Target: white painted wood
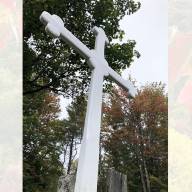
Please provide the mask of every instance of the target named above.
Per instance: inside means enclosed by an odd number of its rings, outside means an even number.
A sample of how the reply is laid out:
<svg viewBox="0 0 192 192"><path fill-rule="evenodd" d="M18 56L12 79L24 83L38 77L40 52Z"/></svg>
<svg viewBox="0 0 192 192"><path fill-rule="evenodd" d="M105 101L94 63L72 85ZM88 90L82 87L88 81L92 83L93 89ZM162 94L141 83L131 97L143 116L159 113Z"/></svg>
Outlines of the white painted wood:
<svg viewBox="0 0 192 192"><path fill-rule="evenodd" d="M40 19L40 21L46 26L45 29L46 31L54 37L58 37L60 38L67 43L72 47L86 59L91 57L91 51L78 39L67 29L64 26L64 24L61 18L56 15L52 15L45 11L41 14Z"/></svg>
<svg viewBox="0 0 192 192"><path fill-rule="evenodd" d="M101 70L95 69L92 72L92 76L90 88L89 93L87 111L86 116L83 136L83 140L81 145L81 149L80 156L78 164L77 176L76 179L75 192L96 192L97 190L98 165L99 161L99 147L100 133L101 111L102 100L103 78L103 74Z"/></svg>
<svg viewBox="0 0 192 192"><path fill-rule="evenodd" d="M131 96L134 97L136 93L136 91L133 85L130 81L122 79L120 75L118 74L110 67L105 59L104 54L105 45L108 41L108 40L103 29L98 27L94 27L93 31L96 36L95 49L91 50L78 39L69 31L65 28L62 19L56 15L51 15L47 12L44 11L40 17L41 22L46 26L45 29L48 33L52 34L55 37L59 37L71 46L87 60L87 62L92 69L91 85L89 90L88 103L83 136L83 140L81 146L80 156L79 160L75 186L75 192L96 192L97 190L98 165L99 161L99 143L100 137L101 115L102 96L103 82L104 76L109 76L119 85L128 90Z"/></svg>

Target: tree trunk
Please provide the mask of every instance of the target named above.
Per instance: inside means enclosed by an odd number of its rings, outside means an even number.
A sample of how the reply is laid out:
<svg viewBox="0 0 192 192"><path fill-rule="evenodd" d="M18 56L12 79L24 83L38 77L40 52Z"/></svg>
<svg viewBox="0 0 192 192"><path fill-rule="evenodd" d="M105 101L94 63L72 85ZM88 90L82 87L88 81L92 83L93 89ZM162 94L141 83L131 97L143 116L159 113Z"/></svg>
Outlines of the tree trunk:
<svg viewBox="0 0 192 192"><path fill-rule="evenodd" d="M68 165L67 174L69 174L71 170L72 159L73 151L73 141L74 139L73 136L70 144L70 148L69 159Z"/></svg>
<svg viewBox="0 0 192 192"><path fill-rule="evenodd" d="M151 192L150 183L149 176L145 160L144 151L144 136L142 126L139 126L140 141L141 141L139 149L141 159L143 167L142 170L143 177L145 174L145 178L144 180L146 184L145 185L145 191L147 188L147 192Z"/></svg>
<svg viewBox="0 0 192 192"><path fill-rule="evenodd" d="M144 176L143 170L141 165L139 165L139 167L141 179L143 190L143 192L147 192L146 187Z"/></svg>
<svg viewBox="0 0 192 192"><path fill-rule="evenodd" d="M145 180L145 176L142 164L143 159L142 158L142 150L143 150L142 146L143 144L142 139L142 135L141 128L137 128L139 129L135 131L136 136L138 143L137 141L136 150L137 162L139 169L141 180L143 192L147 192L146 182ZM140 142L140 146L139 144Z"/></svg>
<svg viewBox="0 0 192 192"><path fill-rule="evenodd" d="M146 181L148 192L151 192L150 181L148 172L145 160L143 160L144 168L145 173Z"/></svg>
<svg viewBox="0 0 192 192"><path fill-rule="evenodd" d="M68 145L67 143L66 148L64 145L63 150L63 165L65 165L66 159L66 157Z"/></svg>

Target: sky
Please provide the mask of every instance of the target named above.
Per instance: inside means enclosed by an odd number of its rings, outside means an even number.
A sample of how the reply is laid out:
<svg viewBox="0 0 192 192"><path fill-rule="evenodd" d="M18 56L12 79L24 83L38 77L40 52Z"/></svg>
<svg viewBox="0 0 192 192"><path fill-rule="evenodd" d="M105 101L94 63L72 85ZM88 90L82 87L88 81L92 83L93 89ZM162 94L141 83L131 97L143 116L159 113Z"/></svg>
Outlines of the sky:
<svg viewBox="0 0 192 192"><path fill-rule="evenodd" d="M125 70L122 75L125 79L128 73L139 82L139 84L143 85L148 82L158 81L162 81L162 82L167 84L168 80L168 33L167 8L168 10L167 0L141 0L141 8L137 12L130 16L125 16L120 23L121 28L125 31L126 37L125 39L132 39L136 41L136 49L141 53L141 57L134 62L129 69Z"/></svg>
<svg viewBox="0 0 192 192"><path fill-rule="evenodd" d="M158 82L160 81L167 84L168 80L168 26L168 5L167 0L140 0L141 4L141 8L137 12L130 16L125 16L120 22L120 26L125 32L125 37L123 41L125 41L128 39L135 40L137 44L136 45L136 49L141 53L141 57L133 62L131 66L122 73L123 78L127 79L129 74L138 82L138 86L144 85L151 82ZM61 118L66 117L67 115L66 108L70 103L72 99L66 99L62 98L60 102L61 108Z"/></svg>

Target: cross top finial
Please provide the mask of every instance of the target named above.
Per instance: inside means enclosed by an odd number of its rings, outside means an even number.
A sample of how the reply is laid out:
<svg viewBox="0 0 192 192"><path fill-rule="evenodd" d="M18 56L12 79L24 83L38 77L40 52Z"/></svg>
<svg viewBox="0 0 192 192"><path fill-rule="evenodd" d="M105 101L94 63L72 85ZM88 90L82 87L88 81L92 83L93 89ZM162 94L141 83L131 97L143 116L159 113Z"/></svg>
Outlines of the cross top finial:
<svg viewBox="0 0 192 192"><path fill-rule="evenodd" d="M96 26L94 27L93 27L92 31L96 36L99 35L105 36L105 43L108 44L109 42L109 41L106 35L104 30L101 28Z"/></svg>
<svg viewBox="0 0 192 192"><path fill-rule="evenodd" d="M93 27L92 31L95 35L96 37L95 46L95 50L100 57L103 58L104 58L105 43L106 44L110 43L109 42L109 41L106 35L104 30L102 28L98 27L94 26L96 27Z"/></svg>

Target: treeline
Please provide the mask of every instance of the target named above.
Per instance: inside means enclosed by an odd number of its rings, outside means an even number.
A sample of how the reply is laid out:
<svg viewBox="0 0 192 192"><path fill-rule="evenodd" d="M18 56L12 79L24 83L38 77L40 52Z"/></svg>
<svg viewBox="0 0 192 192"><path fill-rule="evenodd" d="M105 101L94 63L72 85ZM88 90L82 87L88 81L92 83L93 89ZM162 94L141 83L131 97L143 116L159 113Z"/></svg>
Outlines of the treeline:
<svg viewBox="0 0 192 192"><path fill-rule="evenodd" d="M103 114L101 132L100 157L98 191L106 192L106 178L108 169L112 168L128 176L128 189L131 191L151 192L149 191L167 191L167 166L168 124L167 97L162 84L154 83L140 89L139 93L135 99L128 99L127 93L121 89L114 87L111 93L105 94L103 105ZM62 120L58 120L59 110L59 103L58 96L50 93L36 94L32 96L25 97L24 104L24 191L52 191L56 191L58 178L62 175L75 174L76 170L84 123L87 100L85 96L79 96L67 107L68 117Z"/></svg>
<svg viewBox="0 0 192 192"><path fill-rule="evenodd" d="M168 113L167 96L165 93L164 86L160 83L152 83L141 88L137 96L131 100L127 98L127 93L120 89L114 89L112 96L111 94L103 105L103 120L101 138L101 143L102 147L100 172L104 174L101 180L104 179L104 188L105 184L106 170L112 167L116 170L127 175L128 185L129 191L153 192L158 191L168 191L167 186L168 172L167 167L168 155L167 157L168 149L167 150L168 142Z"/></svg>

